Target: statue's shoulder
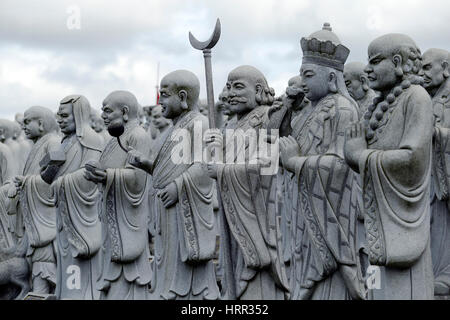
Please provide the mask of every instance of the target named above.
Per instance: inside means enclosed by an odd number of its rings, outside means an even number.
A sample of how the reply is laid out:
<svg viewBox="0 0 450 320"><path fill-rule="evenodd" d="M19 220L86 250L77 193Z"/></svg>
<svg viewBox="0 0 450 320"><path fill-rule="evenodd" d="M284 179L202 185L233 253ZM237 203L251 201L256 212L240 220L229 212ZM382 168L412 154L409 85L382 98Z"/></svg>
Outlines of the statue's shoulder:
<svg viewBox="0 0 450 320"><path fill-rule="evenodd" d="M354 103L348 98L341 94L337 93L329 96L328 98L324 99L322 107L322 112L328 114L332 118L339 114L345 113L349 113L357 117L358 115L358 111L355 103Z"/></svg>
<svg viewBox="0 0 450 320"><path fill-rule="evenodd" d="M250 127L257 128L263 126L263 124L267 123L269 119L269 111L271 107L267 105L263 105L256 107L251 113L251 114L248 119Z"/></svg>
<svg viewBox="0 0 450 320"><path fill-rule="evenodd" d="M405 90L405 95L409 98L419 99L430 102L431 104L431 98L429 94L426 90L426 89L419 85L416 85L414 84Z"/></svg>

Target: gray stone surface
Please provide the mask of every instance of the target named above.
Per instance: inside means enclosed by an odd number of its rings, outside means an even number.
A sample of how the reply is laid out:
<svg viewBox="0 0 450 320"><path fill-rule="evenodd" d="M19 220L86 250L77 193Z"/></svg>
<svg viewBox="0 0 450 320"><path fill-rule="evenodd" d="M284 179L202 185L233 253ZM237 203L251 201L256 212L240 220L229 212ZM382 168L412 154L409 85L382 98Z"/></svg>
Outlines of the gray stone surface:
<svg viewBox="0 0 450 320"><path fill-rule="evenodd" d="M434 129L433 148L433 155L431 191L431 249L433 265L434 278L434 294L437 296L450 296L450 231L449 190L449 178L448 164L449 160L448 151L448 144L450 131L450 115L447 110L450 106L450 71L449 66L450 60L450 56L448 51L440 49L429 49L423 55L422 67L421 74L424 79L423 86L428 92L432 98L435 130Z"/></svg>
<svg viewBox="0 0 450 320"><path fill-rule="evenodd" d="M364 219L368 244L369 261L371 265L381 266L382 288L371 292L372 297L376 299L431 299L433 295L433 280L430 245L430 215L429 186L430 182L432 129L433 124L431 99L423 88L417 84L422 80L418 76L420 69L420 50L411 38L402 34L387 34L373 40L368 48L369 62L366 68L370 87L380 92L381 96L370 106L364 117L364 121L353 124L346 132L345 158L351 168L360 174L364 204Z"/></svg>

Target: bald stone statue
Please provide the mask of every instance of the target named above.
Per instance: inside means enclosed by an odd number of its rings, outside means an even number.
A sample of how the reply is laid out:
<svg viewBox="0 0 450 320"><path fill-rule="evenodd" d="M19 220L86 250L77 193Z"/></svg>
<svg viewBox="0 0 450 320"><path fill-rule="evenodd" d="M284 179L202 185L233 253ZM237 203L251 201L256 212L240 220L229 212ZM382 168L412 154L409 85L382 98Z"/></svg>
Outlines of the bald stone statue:
<svg viewBox="0 0 450 320"><path fill-rule="evenodd" d="M428 92L432 98L435 129L433 143L433 165L431 189L431 246L434 276L434 294L437 296L450 296L450 217L449 196L450 160L449 156L450 146L450 69L449 65L450 61L450 55L448 51L434 48L426 51L423 55L421 74L423 78L423 86Z"/></svg>
<svg viewBox="0 0 450 320"><path fill-rule="evenodd" d="M369 287L372 299L433 299L433 277L430 246L430 182L433 123L431 99L425 90L419 85L422 79L418 76L421 66L421 56L419 48L410 37L402 34L386 34L371 41L368 50L369 62L365 70L368 75L370 87L381 94L368 109L364 116L364 121L352 125L346 132L345 159L352 169L361 175L364 206L364 222L367 236L369 260L372 267L380 266L373 276L380 280L380 287Z"/></svg>
<svg viewBox="0 0 450 320"><path fill-rule="evenodd" d="M177 70L168 74L161 80L160 91L160 102L164 117L172 120L173 126L158 136L150 158L145 157L142 153L130 152L130 163L145 170L152 175L152 185L150 193L152 207L150 209L154 242L153 276L151 284L151 299L214 300L219 299L219 291L217 286L213 261L215 248L216 228L213 207L213 180L206 175L201 153L196 155L195 144L199 143L196 135L202 134L208 127L207 118L198 111L198 101L200 86L198 78L191 72L186 70ZM177 158L182 149L183 158Z"/></svg>
<svg viewBox="0 0 450 320"><path fill-rule="evenodd" d="M301 39L303 58L300 74L302 78L302 85L305 96L310 102L310 108L305 110L300 123L294 124L295 136L284 137L280 138L280 156L284 169L295 174L296 190L298 197L296 211L292 212L292 237L294 244L292 254L290 283L291 291L291 299L331 299L365 299L365 293L359 260L356 254L356 215L355 204L358 191L355 187L353 173L344 160L344 130L353 122L358 120L358 108L355 102L348 94L343 77L344 64L349 54L349 49L342 45L339 39L332 31L330 25L325 23L323 29Z"/></svg>
<svg viewBox="0 0 450 320"><path fill-rule="evenodd" d="M344 78L345 82L348 92L353 99L358 103L360 114L361 116L365 114L369 106L372 104L373 100L377 95L375 91L369 87L369 81L365 72L364 73L365 66L363 63L357 62L351 62L344 65Z"/></svg>
<svg viewBox="0 0 450 320"><path fill-rule="evenodd" d="M110 300L144 300L148 299L149 285L152 274L149 260L150 256L148 244L148 221L149 217L147 179L145 172L130 165L127 161L128 153L119 146L118 138L124 148L136 150L144 154L149 154L148 136L144 129L139 125L138 110L139 105L135 96L127 91L114 91L103 100L102 117L109 131L123 126L124 132L120 137L110 139L104 150L98 162L92 162L85 169L85 177L90 181L102 184L103 196L101 201L102 243L100 272L97 285L97 289L101 291L101 299Z"/></svg>
<svg viewBox="0 0 450 320"><path fill-rule="evenodd" d="M99 266L99 251L101 247L102 236L97 203L100 193L96 184L84 179L84 167L89 161L98 160L102 150L103 142L98 135L90 126L90 120L91 109L89 101L84 96L76 94L68 96L61 100L57 115L57 121L63 137L56 157L54 153L50 153L42 160L41 176L46 182L51 183L53 194L53 200L57 207L56 222L57 266L57 281L55 293L58 299L64 299L87 300L98 299L100 294L95 285L98 278Z"/></svg>
<svg viewBox="0 0 450 320"><path fill-rule="evenodd" d="M158 129L160 134L162 134L168 129L171 127L171 120L164 117L163 115L162 106L160 105L155 105L151 110L151 120L154 127Z"/></svg>
<svg viewBox="0 0 450 320"><path fill-rule="evenodd" d="M274 100L274 90L269 87L266 79L260 71L251 66L244 65L236 68L229 73L227 83L229 105L236 118L231 135L226 134L225 143L220 132L211 132L204 137L209 146L216 144L224 150L227 161L221 164L208 164L208 173L217 180L221 204L226 218L221 225L221 238L229 241L221 241L220 251L224 251L223 263L222 292L224 299L250 300L255 299L284 299L288 291L286 272L282 259L282 247L279 220L277 219L276 198L276 182L273 175L261 175L261 162L254 163L250 161L255 155L250 143L243 145L236 136L253 130L257 135L268 119L268 111ZM227 153L234 149L235 139L238 144L236 154ZM244 158L244 162L237 160Z"/></svg>
<svg viewBox="0 0 450 320"><path fill-rule="evenodd" d="M31 263L32 276L31 280L32 284L31 289L34 293L46 294L53 293L56 283L56 257L54 241L56 237L56 209L52 200L51 187L40 177L40 167L39 163L47 153L58 149L62 139L57 135L58 125L52 111L44 107L34 106L24 111L23 126L26 137L34 144L26 161L25 166L21 175L14 177L16 191L12 200L17 208L15 229L15 233L19 243L24 242L28 247L26 255Z"/></svg>

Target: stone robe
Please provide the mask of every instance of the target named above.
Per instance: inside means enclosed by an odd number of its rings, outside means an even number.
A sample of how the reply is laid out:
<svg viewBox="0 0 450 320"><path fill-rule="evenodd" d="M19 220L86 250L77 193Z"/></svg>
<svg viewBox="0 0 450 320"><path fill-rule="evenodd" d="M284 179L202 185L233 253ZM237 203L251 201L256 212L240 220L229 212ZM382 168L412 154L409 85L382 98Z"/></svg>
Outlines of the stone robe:
<svg viewBox="0 0 450 320"><path fill-rule="evenodd" d="M300 131L296 136L302 155L296 159L295 174L298 195L297 210L292 217L293 238L291 274L290 282L291 288L291 299L336 300L356 298L365 298L362 289L362 277L356 250L356 209L355 196L356 192L354 174L345 162L343 155L344 136L345 130L351 123L358 120L358 110L350 100L339 94L332 94L325 97L313 108L309 110L303 121L303 125L297 124Z"/></svg>
<svg viewBox="0 0 450 320"><path fill-rule="evenodd" d="M10 147L4 143L0 143L0 247L5 248L9 248L13 246L15 242L13 235L15 228L14 220L8 214L9 209L8 206L9 202L7 196L10 181L15 175L19 174L18 168L12 151Z"/></svg>
<svg viewBox="0 0 450 320"><path fill-rule="evenodd" d="M435 280L435 295L450 295L450 206L449 202L450 170L450 82L448 79L432 100L435 119L435 135L433 141L433 166L431 190L431 244L433 269Z"/></svg>
<svg viewBox="0 0 450 320"><path fill-rule="evenodd" d="M248 162L255 155L251 149L251 145L246 143L244 148L239 148L233 160L229 154L225 156L233 162L218 166L217 183L221 199L221 203L226 219L222 219L221 228L221 250L225 251L222 258L224 273L222 284L224 299L239 299L243 300L256 299L284 299L289 288L282 256L282 248L280 222L277 216L276 195L276 175L261 175L259 165ZM257 135L264 124L268 122L268 106L258 106L234 124L235 135L239 129L245 132L250 129L254 129ZM234 149L234 134L225 140L224 152ZM243 159L248 160L241 164L234 162L245 151Z"/></svg>
<svg viewBox="0 0 450 320"><path fill-rule="evenodd" d="M150 192L151 200L151 214L154 245L153 277L151 287L151 299L198 299L215 300L219 298L219 292L216 281L213 259L215 250L217 229L216 230L213 203L214 187L213 180L208 177L202 163L195 158L192 145L202 144L202 136L194 137L194 126L199 126L197 134L201 134L208 128L207 119L197 111L189 111L172 127L160 135L155 142L153 152L154 167L152 175L153 185ZM178 194L178 202L169 208L165 208L157 193L172 182L176 183ZM178 144L187 143L183 152L190 153L191 158L181 163L174 162L171 157ZM178 138L174 138L177 132L183 134L183 142L178 142ZM189 140L199 138L195 141Z"/></svg>
<svg viewBox="0 0 450 320"><path fill-rule="evenodd" d="M359 108L359 112L360 116L364 115L367 111L369 107L372 103L377 94L374 90L370 89L367 90L366 94L361 100L357 101Z"/></svg>
<svg viewBox="0 0 450 320"><path fill-rule="evenodd" d="M21 241L25 241L28 245L28 249L26 254L30 259L32 266L32 279L38 277L51 283L56 286L56 260L54 248L54 241L56 237L56 209L52 197L50 185L43 181L40 175L40 167L39 163L49 151L57 149L60 145L60 137L54 133L48 133L39 139L33 146L24 167L23 172L24 179L22 188L17 196L12 201L14 206L17 206L16 227L16 237ZM33 285L32 291L39 293L49 293L49 289L42 285L38 288ZM22 239L25 235L27 239Z"/></svg>
<svg viewBox="0 0 450 320"><path fill-rule="evenodd" d="M107 179L104 187L101 214L102 229L103 239L101 273L97 288L102 291L101 299L119 300L144 300L148 298L149 284L151 279L150 256L148 241L148 227L149 214L148 201L147 174L143 171L134 167L127 163L127 153L121 149L116 138L111 138L106 146L99 161L101 165L107 172ZM122 145L126 148L130 147L145 154L149 153L148 137L144 129L138 125L138 121L133 121L127 124L124 134L120 138Z"/></svg>
<svg viewBox="0 0 450 320"><path fill-rule="evenodd" d="M78 133L64 139L61 145L66 156L66 161L58 171L57 179L52 185L57 207L57 286L54 294L60 299L90 300L99 298L100 293L95 287L95 283L98 278L98 272L100 268L98 252L101 246L101 226L98 215L98 199L100 195L97 185L84 178L84 165L90 160L98 160L101 153L99 147L103 143L92 129L84 133Z"/></svg>
<svg viewBox="0 0 450 320"><path fill-rule="evenodd" d="M433 279L430 246L430 211L429 190L431 166L431 152L433 125L431 109L431 101L426 91L421 86L413 85L400 94L385 115L375 133L375 137L368 143L368 149L362 153L359 164L361 179L363 185L364 219L367 236L370 264L381 266L381 288L372 290L373 299L433 299Z"/></svg>

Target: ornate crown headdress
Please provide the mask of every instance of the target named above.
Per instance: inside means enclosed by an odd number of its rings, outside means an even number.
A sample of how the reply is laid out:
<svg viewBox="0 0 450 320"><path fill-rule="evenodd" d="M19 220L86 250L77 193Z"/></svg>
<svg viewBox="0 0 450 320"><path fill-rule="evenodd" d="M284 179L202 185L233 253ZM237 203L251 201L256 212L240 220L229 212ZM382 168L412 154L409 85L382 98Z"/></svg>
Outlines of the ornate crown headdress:
<svg viewBox="0 0 450 320"><path fill-rule="evenodd" d="M329 23L324 23L322 30L316 32L305 38L304 36L301 40L301 46L303 53L303 63L307 63L316 64L336 69L340 71L344 71L344 65L351 50L341 44L339 39L332 31L332 29Z"/></svg>

